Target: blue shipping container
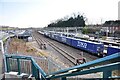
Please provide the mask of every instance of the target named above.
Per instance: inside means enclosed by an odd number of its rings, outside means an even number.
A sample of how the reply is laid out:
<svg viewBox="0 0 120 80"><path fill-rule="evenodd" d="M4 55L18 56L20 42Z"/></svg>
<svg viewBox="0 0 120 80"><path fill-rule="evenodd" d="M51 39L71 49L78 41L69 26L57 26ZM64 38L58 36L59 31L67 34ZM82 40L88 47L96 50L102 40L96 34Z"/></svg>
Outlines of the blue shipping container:
<svg viewBox="0 0 120 80"><path fill-rule="evenodd" d="M72 45L72 38L68 37L66 39L66 44L70 45L71 47Z"/></svg>
<svg viewBox="0 0 120 80"><path fill-rule="evenodd" d="M82 50L88 51L89 52L99 54L97 53L102 53L104 48L104 47L102 43L96 43L83 40L79 39L72 39L72 46L76 48L78 48Z"/></svg>
<svg viewBox="0 0 120 80"><path fill-rule="evenodd" d="M110 45L107 49L107 55L109 55L120 52L120 48L113 47L111 46L110 48Z"/></svg>

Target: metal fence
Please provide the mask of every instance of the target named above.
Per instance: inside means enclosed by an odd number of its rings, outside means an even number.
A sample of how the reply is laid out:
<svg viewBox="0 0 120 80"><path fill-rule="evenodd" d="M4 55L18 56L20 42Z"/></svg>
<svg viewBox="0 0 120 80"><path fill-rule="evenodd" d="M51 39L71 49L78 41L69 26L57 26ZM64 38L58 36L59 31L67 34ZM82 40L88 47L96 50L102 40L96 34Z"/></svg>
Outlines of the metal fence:
<svg viewBox="0 0 120 80"><path fill-rule="evenodd" d="M37 78L41 77L42 75L41 74L41 70L42 72L42 73L47 74L52 73L50 72L55 72L61 69L60 66L59 66L53 62L49 59L43 57L43 58L36 57L24 56L20 56L16 54L6 54L5 57L6 58L7 72L13 71L14 72L18 72L18 75L22 74L20 73L25 73L31 75L31 74L35 76Z"/></svg>
<svg viewBox="0 0 120 80"><path fill-rule="evenodd" d="M63 78L63 80L72 80L87 79L94 79L92 78L96 79L98 78L105 79L112 78L116 79L115 78L117 79L120 78L120 72L119 74L120 70L120 67L119 69L120 65L120 53L118 53L108 56L106 56L106 57L95 60L81 65L75 66L67 69L56 71L58 72L54 72L48 75L47 77L51 79L59 78ZM118 71L117 74L118 75L113 75L113 71L115 70ZM92 77L92 73L93 75L95 77ZM98 75L96 78L95 76L98 74ZM84 76L85 74L85 78Z"/></svg>
<svg viewBox="0 0 120 80"><path fill-rule="evenodd" d="M46 59L44 63L44 58L42 63L42 60L43 59L38 59L38 61L41 61L41 62L37 64L34 58L26 56L10 55L5 55L7 68L7 72L9 72L13 70L18 71L19 74L22 73L22 69L23 71L33 75L37 80L42 79L48 80L52 79L57 80L63 79L61 80L77 80L82 79L80 80L89 79L93 79L93 77L90 76L93 74L95 74L92 76L99 74L99 77L94 78L95 79L99 78L104 79L110 79L108 78L116 79L120 78L119 71L120 73L120 53L117 53L109 56L92 61L81 65L80 65L65 69L61 70L59 70L59 68L56 70L54 70L54 65ZM118 71L118 75L113 76L113 71L116 71L114 70ZM84 75L87 75L88 78L84 77L86 78L80 77ZM50 67L45 67L41 64L44 64L48 66ZM43 68L42 70L42 67L48 70L44 71L44 69ZM25 62L23 61L22 63L22 60L25 60ZM17 66L15 67L15 69L13 65ZM23 68L27 69L27 70L24 70L25 69ZM28 69L29 67L31 69ZM89 74L91 75L88 75Z"/></svg>

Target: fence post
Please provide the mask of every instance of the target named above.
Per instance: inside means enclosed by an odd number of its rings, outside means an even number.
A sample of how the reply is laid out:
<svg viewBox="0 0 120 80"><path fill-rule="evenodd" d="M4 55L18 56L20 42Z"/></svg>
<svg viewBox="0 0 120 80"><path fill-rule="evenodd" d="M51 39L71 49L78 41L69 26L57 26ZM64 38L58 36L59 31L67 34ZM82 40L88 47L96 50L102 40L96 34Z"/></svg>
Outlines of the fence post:
<svg viewBox="0 0 120 80"><path fill-rule="evenodd" d="M21 72L20 69L20 62L18 58L17 59L18 70L18 74L19 76Z"/></svg>
<svg viewBox="0 0 120 80"><path fill-rule="evenodd" d="M66 77L62 77L61 80L67 80Z"/></svg>
<svg viewBox="0 0 120 80"><path fill-rule="evenodd" d="M50 80L50 78L46 78L46 80ZM43 80L44 80L44 79L43 78Z"/></svg>
<svg viewBox="0 0 120 80"><path fill-rule="evenodd" d="M49 78L45 79L41 74L40 80L51 80Z"/></svg>
<svg viewBox="0 0 120 80"><path fill-rule="evenodd" d="M10 70L10 63L9 61L8 63L9 59L8 57L4 57L6 58L6 63L5 63L7 68L7 72L11 71Z"/></svg>
<svg viewBox="0 0 120 80"><path fill-rule="evenodd" d="M32 74L35 78L36 80L40 80L39 75L39 69L37 69L33 63L32 59L31 61L32 65L31 64L32 70Z"/></svg>
<svg viewBox="0 0 120 80"><path fill-rule="evenodd" d="M31 64L32 74L34 77L34 65L32 60L31 59Z"/></svg>
<svg viewBox="0 0 120 80"><path fill-rule="evenodd" d="M36 69L37 73L37 79L40 80L39 69Z"/></svg>
<svg viewBox="0 0 120 80"><path fill-rule="evenodd" d="M111 77L112 73L112 71L106 71L106 69L103 73L103 79L105 79Z"/></svg>

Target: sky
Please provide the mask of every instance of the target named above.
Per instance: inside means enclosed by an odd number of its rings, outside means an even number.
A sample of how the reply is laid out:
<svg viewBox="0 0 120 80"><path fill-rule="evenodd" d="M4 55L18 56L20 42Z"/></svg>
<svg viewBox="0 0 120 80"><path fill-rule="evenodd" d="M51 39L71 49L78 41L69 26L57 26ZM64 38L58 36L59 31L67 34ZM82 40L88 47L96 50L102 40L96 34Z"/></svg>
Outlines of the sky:
<svg viewBox="0 0 120 80"><path fill-rule="evenodd" d="M44 27L51 23L52 22L58 19L64 18L66 16L70 16L74 13L80 13L80 14L85 16L87 19L86 23L89 24L98 24L103 23L107 20L117 20L118 18L118 3L120 0L0 0L0 25L4 25L14 27L19 27L23 28L32 27Z"/></svg>

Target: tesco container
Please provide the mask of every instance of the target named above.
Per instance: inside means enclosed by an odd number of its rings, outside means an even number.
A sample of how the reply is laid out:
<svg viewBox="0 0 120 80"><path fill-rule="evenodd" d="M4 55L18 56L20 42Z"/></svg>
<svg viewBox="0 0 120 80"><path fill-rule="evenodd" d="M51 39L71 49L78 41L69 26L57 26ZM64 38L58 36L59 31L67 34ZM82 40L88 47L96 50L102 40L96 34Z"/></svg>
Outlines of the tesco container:
<svg viewBox="0 0 120 80"><path fill-rule="evenodd" d="M92 42L79 39L72 39L72 46L76 48L80 48L79 49L87 51L95 54L102 53L103 53L104 47L104 45L102 43Z"/></svg>

